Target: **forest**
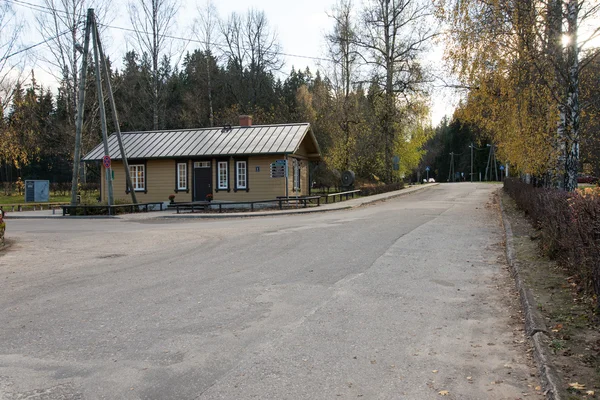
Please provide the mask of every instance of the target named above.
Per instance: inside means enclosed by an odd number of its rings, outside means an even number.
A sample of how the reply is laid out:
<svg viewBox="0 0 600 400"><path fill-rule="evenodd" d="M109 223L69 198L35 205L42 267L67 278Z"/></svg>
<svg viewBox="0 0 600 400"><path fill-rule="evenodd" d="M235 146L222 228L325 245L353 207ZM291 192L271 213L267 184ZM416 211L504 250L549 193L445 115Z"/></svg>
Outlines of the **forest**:
<svg viewBox="0 0 600 400"><path fill-rule="evenodd" d="M284 64L285 54L266 12L252 8L221 17L211 0L197 5L194 29L186 36L178 31L179 0L130 0L127 5L130 28L110 26L110 0L44 0L38 5L19 0L7 0L0 5L0 178L8 194L18 179L48 179L57 184L71 181L85 14L93 6L102 36L115 29L125 30L135 45L118 59L109 60L111 81L122 131L195 128L236 124L239 114L251 114L255 124L310 122L324 155L323 169L334 178L340 171L352 169L360 181L385 183L421 179L427 166L438 181L454 180L457 175L469 181L472 161L474 181L489 163L489 149L496 150L498 162L509 166L512 174L531 176L542 185L574 190L578 172L600 175L598 128L600 61L597 43L598 27L592 24L600 6L597 1L528 0L524 1L392 0L339 1L327 12L331 25L324 38L327 47L316 70ZM86 89L82 152L86 153L102 139L93 61L90 57ZM440 83L454 90L460 101L454 115L431 127L431 97ZM434 45L443 48L449 80L438 78L425 58ZM57 91L38 81L31 67L33 61L49 66L59 83ZM32 47L22 42L23 31L34 30L43 41ZM35 26L24 24L23 10L36 14ZM91 182L99 180L97 168L90 167L84 178ZM180 41L187 40L187 50L178 51ZM398 168L392 164L395 157L400 159Z"/></svg>

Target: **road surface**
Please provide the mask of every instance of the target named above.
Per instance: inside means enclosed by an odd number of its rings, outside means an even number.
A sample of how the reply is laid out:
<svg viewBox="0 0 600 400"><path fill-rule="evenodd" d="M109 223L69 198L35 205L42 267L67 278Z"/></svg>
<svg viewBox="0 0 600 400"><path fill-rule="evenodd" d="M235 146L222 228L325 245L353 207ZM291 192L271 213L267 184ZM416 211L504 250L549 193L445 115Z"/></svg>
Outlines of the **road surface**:
<svg viewBox="0 0 600 400"><path fill-rule="evenodd" d="M435 399L497 399L542 398L535 388L539 385L527 349L514 291L505 265L498 211L491 201L496 185L470 184L445 184L406 196L355 209L312 214L225 220L11 220L7 236L12 244L0 257L0 399Z"/></svg>

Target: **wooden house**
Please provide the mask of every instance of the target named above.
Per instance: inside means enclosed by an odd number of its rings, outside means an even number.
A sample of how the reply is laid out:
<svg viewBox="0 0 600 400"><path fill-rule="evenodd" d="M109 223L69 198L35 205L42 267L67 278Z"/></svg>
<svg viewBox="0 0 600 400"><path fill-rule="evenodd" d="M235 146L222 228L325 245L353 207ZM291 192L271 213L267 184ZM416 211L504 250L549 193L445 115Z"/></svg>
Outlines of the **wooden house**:
<svg viewBox="0 0 600 400"><path fill-rule="evenodd" d="M250 116L240 116L240 126L231 126L197 129L132 132L122 133L122 139L136 196L139 202L168 201L169 195L174 194L176 202L203 201L212 193L213 200L227 202L269 200L281 196L309 195L309 162L321 161L321 152L309 123L269 125L252 125ZM115 200L129 198L123 165L116 135L112 133L108 141L113 173L113 191ZM82 159L87 162L101 161L105 155L104 146L100 143ZM101 195L103 202L107 200L106 170L102 174ZM284 172L287 164L287 177Z"/></svg>

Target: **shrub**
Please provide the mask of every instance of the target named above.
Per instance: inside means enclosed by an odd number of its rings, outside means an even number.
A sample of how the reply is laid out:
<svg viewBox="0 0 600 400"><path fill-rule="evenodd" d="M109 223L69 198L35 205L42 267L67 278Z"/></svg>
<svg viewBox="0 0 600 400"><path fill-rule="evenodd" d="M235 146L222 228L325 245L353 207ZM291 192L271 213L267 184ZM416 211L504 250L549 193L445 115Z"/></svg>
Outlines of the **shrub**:
<svg viewBox="0 0 600 400"><path fill-rule="evenodd" d="M359 187L361 196L367 196L384 193L401 189L405 186L403 182L399 182L397 183L388 184L382 185L368 185L366 184Z"/></svg>
<svg viewBox="0 0 600 400"><path fill-rule="evenodd" d="M591 294L596 295L597 302L600 295L600 188L587 188L570 193L554 189L536 188L513 178L507 178L504 184L504 189L516 202L519 207L530 217L537 228L541 230L541 246L545 253L559 262L572 275L576 276L585 289Z"/></svg>

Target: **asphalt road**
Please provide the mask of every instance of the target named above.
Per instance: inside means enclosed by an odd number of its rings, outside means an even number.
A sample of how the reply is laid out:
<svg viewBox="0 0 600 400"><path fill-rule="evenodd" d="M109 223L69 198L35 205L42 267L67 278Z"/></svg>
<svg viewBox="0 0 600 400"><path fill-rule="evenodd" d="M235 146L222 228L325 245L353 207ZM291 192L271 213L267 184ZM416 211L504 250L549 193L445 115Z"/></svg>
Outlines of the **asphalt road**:
<svg viewBox="0 0 600 400"><path fill-rule="evenodd" d="M539 383L528 355L512 284L505 267L499 215L490 198L496 185L455 184L437 186L411 195L355 209L325 213L225 220L11 220L7 236L12 244L0 257L0 399L433 399L447 394L448 399L499 399L542 398L535 388Z"/></svg>

